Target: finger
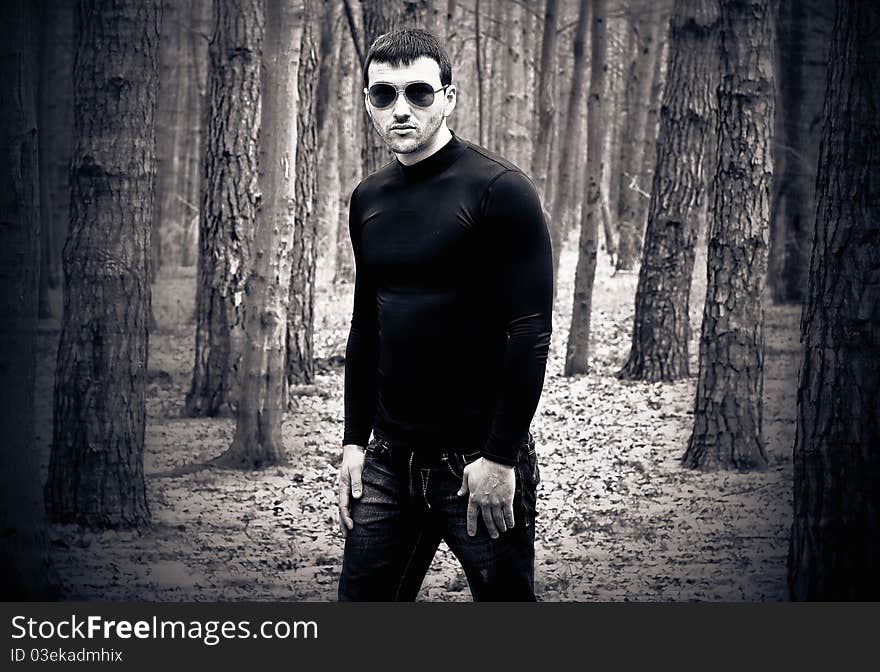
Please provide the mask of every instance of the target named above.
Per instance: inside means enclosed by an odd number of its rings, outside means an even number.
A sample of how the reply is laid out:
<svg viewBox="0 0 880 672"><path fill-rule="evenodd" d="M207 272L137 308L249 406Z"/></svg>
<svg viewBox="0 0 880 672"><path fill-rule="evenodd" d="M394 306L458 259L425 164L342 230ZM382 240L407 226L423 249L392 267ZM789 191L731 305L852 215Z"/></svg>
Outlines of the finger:
<svg viewBox="0 0 880 672"><path fill-rule="evenodd" d="M362 494L362 465L355 465L350 470L351 495L355 498L360 498Z"/></svg>
<svg viewBox="0 0 880 672"><path fill-rule="evenodd" d="M339 495L339 513L342 524L349 530L353 528L353 521L350 515L350 499L349 490L346 483L346 487L341 487Z"/></svg>
<svg viewBox="0 0 880 672"><path fill-rule="evenodd" d="M503 515L507 528L510 529L515 527L515 522L513 504L512 500L505 502L503 509Z"/></svg>
<svg viewBox="0 0 880 672"><path fill-rule="evenodd" d="M468 535L473 537L476 533L477 523L477 511L478 507L471 497L468 502L467 517L467 529Z"/></svg>
<svg viewBox="0 0 880 672"><path fill-rule="evenodd" d="M346 538L347 536L348 529L343 519L341 509L338 514L338 522L339 528L343 538Z"/></svg>
<svg viewBox="0 0 880 672"><path fill-rule="evenodd" d="M345 494L350 490L350 478L349 469L343 465L340 469L338 476L337 483L340 502L344 492Z"/></svg>
<svg viewBox="0 0 880 672"><path fill-rule="evenodd" d="M491 513L491 509L488 505L480 507L483 521L491 538L495 539L500 535L497 529Z"/></svg>
<svg viewBox="0 0 880 672"><path fill-rule="evenodd" d="M491 508L491 514L496 526L497 530L501 533L507 532L507 526L504 518L503 507L500 505L496 505Z"/></svg>
<svg viewBox="0 0 880 672"><path fill-rule="evenodd" d="M340 508L340 518L344 527L347 528L343 531L344 533L348 530L351 530L354 526L353 520L348 509L349 508Z"/></svg>
<svg viewBox="0 0 880 672"><path fill-rule="evenodd" d="M469 493L469 489L467 479L467 469L466 467L462 475L462 484L457 494L459 496L463 496Z"/></svg>

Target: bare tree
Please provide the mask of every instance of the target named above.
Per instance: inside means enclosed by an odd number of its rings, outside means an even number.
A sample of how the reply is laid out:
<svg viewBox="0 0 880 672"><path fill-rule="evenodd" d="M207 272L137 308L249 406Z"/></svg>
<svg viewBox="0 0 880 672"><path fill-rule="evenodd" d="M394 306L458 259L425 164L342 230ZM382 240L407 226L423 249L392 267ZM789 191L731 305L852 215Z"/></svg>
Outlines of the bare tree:
<svg viewBox="0 0 880 672"><path fill-rule="evenodd" d="M631 20L636 42L635 52L626 66L626 92L628 112L623 125L620 153L619 174L620 185L617 203L610 202L617 214L619 238L616 270L632 270L642 248L642 232L645 223L637 218L641 211L638 206L645 190L640 184L643 154L647 146L646 131L651 89L655 72L655 63L659 56L662 32L666 17L662 4L657 3L650 12L642 8L636 10Z"/></svg>
<svg viewBox="0 0 880 672"><path fill-rule="evenodd" d="M317 139L315 83L318 63L313 27L315 11L314 0L305 0L305 7L297 79L298 95L295 170L295 210L293 244L291 252L291 274L287 315L287 375L289 385L309 384L314 380L313 338L317 221L316 205Z"/></svg>
<svg viewBox="0 0 880 672"><path fill-rule="evenodd" d="M798 386L797 429L794 450L794 517L788 561L788 581L793 600L880 600L880 513L876 500L880 477L880 294L877 283L880 276L880 173L877 169L877 150L880 145L880 88L876 85L880 78L880 5L856 0L841 0L837 5L830 56L817 189L818 205L806 303L801 324L803 355Z"/></svg>
<svg viewBox="0 0 880 672"><path fill-rule="evenodd" d="M687 467L753 469L765 467L767 460L762 438L763 348L763 289L766 276L772 166L771 141L774 98L772 59L772 11L768 0L746 4L736 0L721 0L721 49L722 77L718 92L717 157L712 227L708 247L707 286L700 343L699 368L694 415L694 429L682 462Z"/></svg>
<svg viewBox="0 0 880 672"><path fill-rule="evenodd" d="M814 196L821 131L822 98L825 88L825 68L830 29L824 10L828 3L811 0L781 0L777 25L777 47L776 51L778 102L776 114L777 125L774 146L774 199L771 221L771 238L768 281L775 300L786 303L802 303L806 293L812 230L815 216L815 201Z"/></svg>
<svg viewBox="0 0 880 672"><path fill-rule="evenodd" d="M588 372L589 341L592 299L597 257L598 220L601 215L602 186L604 181L604 149L602 139L604 116L605 76L607 68L606 51L607 16L605 0L591 0L591 74L588 104L587 171L581 217L581 229L575 280L573 309L565 362L564 374L568 376Z"/></svg>
<svg viewBox="0 0 880 672"><path fill-rule="evenodd" d="M557 39L557 27L558 0L546 0L544 7L543 25L540 58L534 89L535 104L533 114L532 138L533 136L531 175L542 199L549 203L548 194L551 150L551 140L553 136L555 116L554 74Z"/></svg>
<svg viewBox="0 0 880 672"><path fill-rule="evenodd" d="M251 263L250 249L257 209L257 143L260 127L260 57L262 49L264 21L262 0L214 0L214 31L209 50L210 61L208 91L207 134L204 152L204 169L199 230L199 265L196 294L196 319L195 358L191 386L186 398L186 412L192 416L214 416L235 402L240 375L243 332L245 284Z"/></svg>
<svg viewBox="0 0 880 672"><path fill-rule="evenodd" d="M363 104L360 93L362 89L362 78L355 62L353 44L347 40L342 40L340 44L339 59L341 75L337 100L338 112L336 121L339 162L339 191L336 242L337 247L334 283L354 281L354 260L348 233L348 209L349 199L360 177L360 162L356 159L363 136L359 131L359 121Z"/></svg>
<svg viewBox="0 0 880 672"><path fill-rule="evenodd" d="M554 287L558 272L559 258L565 235L565 212L570 202L570 193L574 184L576 169L573 160L575 144L571 139L579 137L579 126L581 121L579 113L585 85L586 60L585 55L585 45L590 16L590 0L579 0L579 7L576 31L572 47L572 60L571 87L567 102L563 140L560 147L558 178L559 183L554 192L549 228L551 239L553 259Z"/></svg>
<svg viewBox="0 0 880 672"><path fill-rule="evenodd" d="M37 107L39 142L39 162L41 234L40 317L49 317L51 310L48 294L49 288L59 288L62 280L62 249L67 233L69 217L69 167L72 151L73 125L73 97L72 84L74 40L74 5L63 0L44 0L40 4L40 41L38 103Z"/></svg>
<svg viewBox="0 0 880 672"><path fill-rule="evenodd" d="M280 462L285 456L281 432L281 422L287 406L286 349L287 316L291 270L291 255L297 205L295 160L296 128L288 118L297 108L296 66L299 34L295 9L288 3L267 2L266 7L265 40L261 70L262 104L259 160L262 200L253 241L253 265L248 280L245 330L244 373L241 394L236 413L236 428L232 446L217 460L224 464L246 468L260 467Z"/></svg>
<svg viewBox="0 0 880 672"><path fill-rule="evenodd" d="M622 378L655 381L670 381L689 376L689 301L699 223L710 169L708 162L709 144L714 141L718 71L718 37L720 18L717 0L678 0L673 9L669 67L663 99L645 243L636 294L632 344L627 360L619 374Z"/></svg>
<svg viewBox="0 0 880 672"><path fill-rule="evenodd" d="M145 387L148 349L150 234L155 173L155 116L158 82L158 31L161 21L160 0L95 0L81 2L77 10L78 42L74 74L75 116L75 146L71 172L71 226L64 252L65 289L63 322L56 369L53 439L46 494L47 508L52 520L94 526L139 526L148 524L150 516L143 474L143 456L146 409Z"/></svg>
<svg viewBox="0 0 880 672"><path fill-rule="evenodd" d="M40 230L36 95L35 87L37 67L34 5L26 0L0 3L0 23L3 27L3 38L0 49L0 223L0 307L0 371L4 372L0 392L0 474L4 476L0 494L0 566L4 570L0 600L49 600L59 598L60 588L50 558L46 527L46 516L41 494L39 456L34 440L34 390L38 279L40 267Z"/></svg>

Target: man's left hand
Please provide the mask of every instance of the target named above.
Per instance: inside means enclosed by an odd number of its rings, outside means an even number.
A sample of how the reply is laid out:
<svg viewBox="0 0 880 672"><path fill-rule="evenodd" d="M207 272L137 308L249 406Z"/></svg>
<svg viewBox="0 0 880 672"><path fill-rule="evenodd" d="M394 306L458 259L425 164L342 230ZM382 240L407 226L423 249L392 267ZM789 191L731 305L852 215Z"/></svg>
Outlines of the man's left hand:
<svg viewBox="0 0 880 672"><path fill-rule="evenodd" d="M516 484L514 467L501 464L481 457L465 467L462 476L462 485L457 494L460 496L469 495L467 515L467 530L470 537L476 534L478 512L480 513L488 532L493 539L498 538L500 533L514 527L513 502Z"/></svg>

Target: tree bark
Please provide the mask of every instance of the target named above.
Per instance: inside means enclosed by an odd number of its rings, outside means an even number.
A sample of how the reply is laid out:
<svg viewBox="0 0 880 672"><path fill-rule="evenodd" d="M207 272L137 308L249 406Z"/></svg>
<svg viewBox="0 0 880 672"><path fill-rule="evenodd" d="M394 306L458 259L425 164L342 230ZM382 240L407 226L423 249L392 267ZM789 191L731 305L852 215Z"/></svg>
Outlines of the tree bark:
<svg viewBox="0 0 880 672"><path fill-rule="evenodd" d="M182 139L179 149L179 171L176 189L177 206L175 211L182 230L180 250L180 265L191 266L196 263L193 253L196 249L200 217L206 125L209 41L212 23L212 3L202 0L191 0L188 15L188 28L185 34L185 42L187 66L185 73L187 87L183 98L186 106L181 115Z"/></svg>
<svg viewBox="0 0 880 672"><path fill-rule="evenodd" d="M880 82L880 7L875 3L845 0L838 2L831 47L817 188L818 205L807 296L801 327L803 354L798 387L797 428L794 450L794 515L788 561L788 581L793 600L880 600L880 518L877 495L880 480L880 224L880 173L878 169Z"/></svg>
<svg viewBox="0 0 880 672"><path fill-rule="evenodd" d="M285 458L281 429L282 418L287 406L286 347L287 316L291 273L291 255L297 205L295 166L296 128L289 119L297 111L297 18L294 8L288 3L266 2L265 42L261 70L262 107L259 161L262 196L253 243L253 266L247 283L246 336L242 390L236 414L236 430L231 447L217 460L224 465L245 468L256 468L279 463Z"/></svg>
<svg viewBox="0 0 880 672"><path fill-rule="evenodd" d="M778 136L775 143L774 204L771 221L771 240L769 280L774 300L781 303L802 303L805 299L815 208L814 194L821 129L820 118L825 81L824 70L813 65L817 60L823 64L827 61L828 30L822 17L824 6L802 0L782 0L777 25L778 106L776 113Z"/></svg>
<svg viewBox="0 0 880 672"><path fill-rule="evenodd" d="M161 270L163 237L167 235L169 225L178 224L181 211L176 190L179 171L179 147L183 131L180 118L182 108L185 104L187 85L183 71L188 58L184 48L184 33L188 27L186 8L181 0L165 0L163 4L163 29L159 44L160 73L156 120L156 154L157 160L156 193L151 226L151 282L155 282L155 276Z"/></svg>
<svg viewBox="0 0 880 672"><path fill-rule="evenodd" d="M143 455L146 412L145 381L148 352L147 322L150 310L150 232L155 174L155 115L158 81L158 40L161 17L160 1L82 1L78 8L78 42L74 80L76 125L75 149L71 170L71 228L64 252L65 293L63 321L56 372L53 440L46 494L48 513L53 520L96 527L135 527L150 523L143 472Z"/></svg>
<svg viewBox="0 0 880 672"><path fill-rule="evenodd" d="M13 0L0 4L0 21L4 34L0 49L0 210L0 369L3 377L0 387L0 472L3 476L0 498L0 566L3 576L0 600L52 600L60 597L60 586L50 558L46 527L46 516L41 494L39 456L34 441L34 391L38 288L40 267L40 225L36 102L37 63L34 6L25 0Z"/></svg>
<svg viewBox="0 0 880 672"><path fill-rule="evenodd" d="M715 90L718 77L718 38L720 19L716 0L676 0L671 23L669 70L664 91L644 249L637 287L631 351L618 376L625 379L656 381L670 381L689 376L689 343L690 335L689 300L700 214L710 173L708 161L709 145L714 139L716 108Z"/></svg>
<svg viewBox="0 0 880 672"><path fill-rule="evenodd" d="M43 238L43 261L46 289L60 287L62 274L62 250L67 233L69 218L69 170L72 151L73 127L73 93L74 5L66 0L44 0L41 7L40 65L38 111L38 122L40 161L41 234Z"/></svg>
<svg viewBox="0 0 880 672"><path fill-rule="evenodd" d="M565 129L560 149L558 186L555 190L549 225L552 250L554 282L554 288L558 274L559 257L565 237L566 210L570 202L570 194L575 178L576 169L573 159L573 151L577 145L572 139L580 137L580 106L584 91L586 66L585 49L586 38L590 17L590 0L579 0L579 7L576 31L572 46L572 63L571 86L565 116Z"/></svg>
<svg viewBox="0 0 880 672"><path fill-rule="evenodd" d="M645 189L649 193L636 201L635 221L647 223L650 201L650 190L656 165L656 153L660 122L660 109L664 94L669 56L669 37L670 23L669 18L665 17L660 36L661 42L658 46L658 53L655 64L650 95L650 102L646 119L645 143L639 175L639 185L645 185ZM713 51L715 55L713 62L717 61L717 53ZM713 166L710 160L706 166ZM710 141L709 148L714 145Z"/></svg>
<svg viewBox="0 0 880 672"><path fill-rule="evenodd" d="M343 74L339 87L337 123L337 136L339 159L339 193L336 244L337 250L334 283L345 283L354 281L354 260L348 232L348 210L350 197L359 180L361 166L357 159L359 146L364 134L359 132L359 113L361 106L362 79L359 71L355 64L354 49L350 42L343 40L340 45L339 72Z"/></svg>
<svg viewBox="0 0 880 672"><path fill-rule="evenodd" d="M646 138L647 122L655 64L658 58L663 20L644 11L637 13L634 22L637 44L636 52L627 67L627 86L628 112L623 130L620 158L620 183L618 203L611 202L617 213L619 238L616 270L625 271L633 269L642 249L642 231L645 223L637 218L640 211L638 205L640 200L645 198L646 185L640 183L643 155L647 146Z"/></svg>
<svg viewBox="0 0 880 672"><path fill-rule="evenodd" d="M770 181L773 167L771 142L774 99L772 60L772 11L767 0L744 3L739 0L721 0L721 47L722 79L718 91L716 189L711 232L709 240L707 286L700 343L699 368L694 415L694 427L682 464L691 468L761 469L768 464L762 438L763 348L763 292L766 272L770 203Z"/></svg>
<svg viewBox="0 0 880 672"><path fill-rule="evenodd" d="M557 36L557 24L558 0L545 0L540 58L534 89L534 97L535 103L533 112L532 133L533 142L532 151L531 176L543 201L550 203L548 196L551 140L554 132L555 108L554 77Z"/></svg>
<svg viewBox="0 0 880 672"><path fill-rule="evenodd" d="M602 187L604 180L604 149L602 139L604 116L605 78L607 69L606 56L607 17L605 0L591 0L591 74L588 104L587 173L584 187L585 193L581 216L581 229L575 279L573 309L565 362L564 375L569 376L588 372L589 343L592 297L597 257L598 222L602 200Z"/></svg>
<svg viewBox="0 0 880 672"><path fill-rule="evenodd" d="M315 84L318 62L313 31L314 0L306 0L297 79L298 95L295 170L295 211L290 283L287 316L287 373L289 385L311 384L314 380L314 363L313 348L317 223L316 191L317 159L317 133L315 113Z"/></svg>
<svg viewBox="0 0 880 672"><path fill-rule="evenodd" d="M257 144L260 127L260 58L262 50L264 21L262 0L214 0L214 32L209 49L208 112L200 220L198 275L196 294L196 323L195 359L191 387L186 399L186 413L191 416L214 416L234 405L238 395L243 337L245 284L251 263L250 249L255 225L258 193L257 176Z"/></svg>
<svg viewBox="0 0 880 672"><path fill-rule="evenodd" d="M605 161L602 207L602 215L603 224L606 228L606 238L609 242L609 256L616 267L619 248L619 225L617 214L621 182L623 132L629 120L631 103L626 94L626 64L635 54L635 40L631 30L626 30L628 23L614 13L609 17L608 36L608 74L606 78L607 95L605 109L605 118L615 122L606 124L603 140L606 152Z"/></svg>
<svg viewBox="0 0 880 672"><path fill-rule="evenodd" d="M339 3L323 0L318 3L319 24L318 51L318 71L315 95L315 118L317 141L317 163L315 212L317 231L316 247L319 252L316 262L315 284L325 287L334 281L337 253L337 228L340 191L340 161L337 118L341 111L336 102L340 89L347 94L352 90L346 83L352 74L351 69L343 72L339 62L340 43L350 39L344 28L345 18L342 14Z"/></svg>
<svg viewBox="0 0 880 672"><path fill-rule="evenodd" d="M514 98L513 116L508 137L508 150L509 159L518 166L530 166L530 154L532 147L532 139L530 133L530 127L534 102L532 85L536 69L534 55L534 49L536 16L533 9L527 3L519 6L520 14L518 43L520 50L519 66L515 74L516 85L512 90Z"/></svg>

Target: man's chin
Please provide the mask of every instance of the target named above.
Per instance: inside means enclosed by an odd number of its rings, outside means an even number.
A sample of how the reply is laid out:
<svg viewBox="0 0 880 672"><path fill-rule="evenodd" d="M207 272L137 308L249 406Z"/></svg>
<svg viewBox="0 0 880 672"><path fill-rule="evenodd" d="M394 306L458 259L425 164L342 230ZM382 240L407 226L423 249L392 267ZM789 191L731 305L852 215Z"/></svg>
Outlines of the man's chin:
<svg viewBox="0 0 880 672"><path fill-rule="evenodd" d="M389 143L389 149L396 154L411 154L421 149L423 145L415 141L403 143L395 142Z"/></svg>

